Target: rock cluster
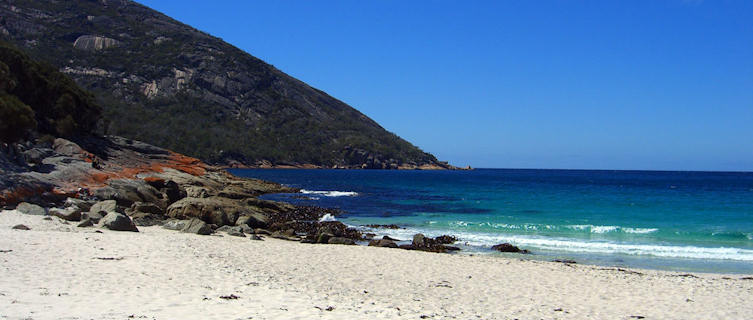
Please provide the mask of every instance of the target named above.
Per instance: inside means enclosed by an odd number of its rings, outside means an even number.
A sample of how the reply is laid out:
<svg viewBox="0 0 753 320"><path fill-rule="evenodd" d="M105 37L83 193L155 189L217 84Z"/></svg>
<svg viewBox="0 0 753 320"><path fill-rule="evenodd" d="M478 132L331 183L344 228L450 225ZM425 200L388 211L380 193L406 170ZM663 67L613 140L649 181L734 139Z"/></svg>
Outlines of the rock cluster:
<svg viewBox="0 0 753 320"><path fill-rule="evenodd" d="M338 210L309 206L295 206L290 204L259 199L259 195L274 192L294 192L298 191L270 182L236 177L219 168L211 167L197 160L136 141L111 136L102 138L90 137L72 141L57 138L51 145L30 145L20 154L28 154L18 166L5 166L14 169L0 175L0 186L7 186L0 198L0 204L27 214L55 216L65 221L78 222L78 227L98 227L116 231L138 232L138 227L160 225L167 229L203 235L215 233L258 240L264 236L306 243L352 245L368 239L361 232L338 221L320 221L326 215L338 216ZM460 249L450 245L458 240L454 236L427 237L417 233L409 244L399 245L397 240L387 237L369 241L370 246L437 252L448 252ZM17 161L0 152L0 163ZM45 170L29 170L33 165L48 166ZM396 225L372 226L395 230ZM26 181L20 188L16 181Z"/></svg>

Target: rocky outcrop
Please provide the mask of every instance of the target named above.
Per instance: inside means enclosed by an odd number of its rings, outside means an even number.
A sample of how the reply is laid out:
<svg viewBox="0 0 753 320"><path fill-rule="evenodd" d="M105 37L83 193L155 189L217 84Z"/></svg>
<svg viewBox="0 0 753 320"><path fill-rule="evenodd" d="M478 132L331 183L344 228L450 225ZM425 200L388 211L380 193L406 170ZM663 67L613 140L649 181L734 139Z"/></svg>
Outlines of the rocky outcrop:
<svg viewBox="0 0 753 320"><path fill-rule="evenodd" d="M75 142L59 139L54 142L50 153L40 159L42 165L53 164L43 172L30 171L30 166L16 166L13 172L0 174L0 184L10 186L4 195L14 193L14 197L2 197L2 206L10 206L29 213L46 214L46 207L53 207L49 212L68 221L80 221L78 227L89 227L96 224L113 230L136 231L139 226L163 225L165 228L203 235L211 234L215 228L225 234L236 236L254 235L251 239L259 239L256 234L267 234L280 239L330 244L354 244L363 237L360 232L337 221L320 221L325 214L338 215L337 210L314 207L301 207L283 203L258 199L258 195L273 192L298 192L293 189L269 182L235 177L221 169L209 166L199 161L136 141L110 136L106 137L85 137ZM20 176L25 178L30 188L23 192L13 189ZM202 197L191 197L193 190L201 190ZM29 203L18 203L24 200L32 200L45 206Z"/></svg>
<svg viewBox="0 0 753 320"><path fill-rule="evenodd" d="M435 238L429 238L424 235L419 233L419 234L414 235L410 247L405 247L405 249L418 250L422 251L435 252L442 253L450 251L456 251L460 248L446 245L456 241L456 238L451 236L442 236Z"/></svg>
<svg viewBox="0 0 753 320"><path fill-rule="evenodd" d="M105 49L119 46L120 42L114 39L106 37L101 36L89 35L82 35L77 38L73 43L73 47L80 50L91 51L97 51Z"/></svg>

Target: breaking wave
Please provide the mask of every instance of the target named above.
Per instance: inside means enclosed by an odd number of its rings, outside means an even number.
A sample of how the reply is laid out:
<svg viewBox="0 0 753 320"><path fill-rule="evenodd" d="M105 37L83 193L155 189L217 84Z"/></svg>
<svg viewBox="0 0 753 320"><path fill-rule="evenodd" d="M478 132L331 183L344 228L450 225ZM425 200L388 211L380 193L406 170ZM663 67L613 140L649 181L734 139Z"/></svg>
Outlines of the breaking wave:
<svg viewBox="0 0 753 320"><path fill-rule="evenodd" d="M358 194L357 192L349 191L322 191L310 190L302 189L301 188L300 193L305 194L314 194L329 197L355 196L359 195Z"/></svg>

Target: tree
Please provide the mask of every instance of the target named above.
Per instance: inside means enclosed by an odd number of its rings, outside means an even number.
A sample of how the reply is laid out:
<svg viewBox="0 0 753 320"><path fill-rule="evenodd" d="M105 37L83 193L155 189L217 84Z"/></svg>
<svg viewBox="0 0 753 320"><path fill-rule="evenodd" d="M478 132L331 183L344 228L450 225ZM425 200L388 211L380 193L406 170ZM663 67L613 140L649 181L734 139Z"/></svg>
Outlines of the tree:
<svg viewBox="0 0 753 320"><path fill-rule="evenodd" d="M20 101L17 97L3 93L0 97L0 140L7 143L15 142L26 136L30 130L35 129L37 124L35 120L35 113L29 106Z"/></svg>

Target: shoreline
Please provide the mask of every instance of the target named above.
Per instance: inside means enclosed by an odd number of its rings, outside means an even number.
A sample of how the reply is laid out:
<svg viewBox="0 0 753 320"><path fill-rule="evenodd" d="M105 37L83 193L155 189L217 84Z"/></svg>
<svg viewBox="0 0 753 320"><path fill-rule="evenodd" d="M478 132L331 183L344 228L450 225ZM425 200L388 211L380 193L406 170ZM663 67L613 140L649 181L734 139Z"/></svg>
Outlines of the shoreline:
<svg viewBox="0 0 753 320"><path fill-rule="evenodd" d="M3 262L4 275L0 280L0 316L13 319L30 317L34 319L71 318L121 319L129 316L162 319L176 318L331 319L354 318L385 319L433 319L481 317L485 319L538 318L580 319L587 318L634 319L639 316L647 318L702 319L714 318L743 319L753 313L753 306L747 300L753 290L753 278L737 275L696 273L688 274L653 270L608 268L501 257L455 255L362 246L304 244L265 237L264 242L229 236L202 236L167 230L157 226L141 227L139 233L80 228L54 217L50 220L3 210L0 215L0 258ZM29 226L31 231L11 230L12 226L21 223Z"/></svg>
<svg viewBox="0 0 753 320"><path fill-rule="evenodd" d="M386 170L390 171L395 170L426 170L430 171L437 170L462 171L476 170L470 166L462 167L458 167L453 165L447 164L438 165L434 164L414 165L405 165L394 168L372 168L361 166L336 166L330 167L305 163L307 164L268 164L256 165L236 164L214 165L213 166L219 169L227 170L230 169L291 169L328 170L326 169L335 170Z"/></svg>

